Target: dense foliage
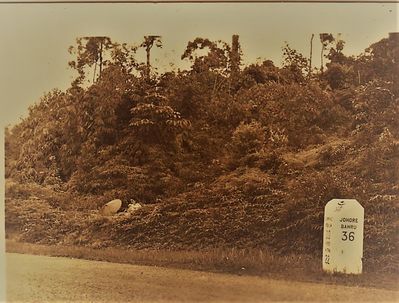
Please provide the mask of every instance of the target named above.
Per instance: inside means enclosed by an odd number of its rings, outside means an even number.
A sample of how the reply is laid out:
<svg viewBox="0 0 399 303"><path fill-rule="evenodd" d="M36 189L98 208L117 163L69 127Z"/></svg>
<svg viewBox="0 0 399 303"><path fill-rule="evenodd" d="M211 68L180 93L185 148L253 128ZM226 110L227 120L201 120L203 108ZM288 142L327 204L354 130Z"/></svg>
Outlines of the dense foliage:
<svg viewBox="0 0 399 303"><path fill-rule="evenodd" d="M69 198L52 200L51 206L66 211L95 209L109 199L122 198L124 207L132 200L148 205L135 216L120 218L109 236L113 243L157 247L266 246L282 251L320 252L324 204L332 198L355 198L366 208L365 250L367 259L386 255L398 261L399 159L398 44L394 36L375 43L361 55L349 57L343 54L344 42L324 34L322 42L326 66L323 70L309 69L309 60L287 44L283 49L283 67L277 67L270 60L242 67L237 35L233 47L225 42L199 38L189 42L182 58L193 61L191 70L157 73L151 68L150 53L152 45L161 46L161 37L148 36L141 46L147 50L147 62L140 64L134 59L135 47L114 43L107 37L81 38L71 52L78 57L69 64L78 71L79 76L64 93L55 89L30 108L29 116L6 132L6 177L22 183L33 182L51 189Z"/></svg>

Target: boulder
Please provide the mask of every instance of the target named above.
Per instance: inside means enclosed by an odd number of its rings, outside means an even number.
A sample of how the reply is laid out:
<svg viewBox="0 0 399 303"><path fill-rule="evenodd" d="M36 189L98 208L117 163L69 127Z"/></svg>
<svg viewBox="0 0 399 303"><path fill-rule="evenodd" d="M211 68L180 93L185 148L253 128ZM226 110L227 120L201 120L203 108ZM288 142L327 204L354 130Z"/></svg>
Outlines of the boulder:
<svg viewBox="0 0 399 303"><path fill-rule="evenodd" d="M116 214L121 207L122 206L122 202L120 199L116 199L107 203L100 209L100 213L103 215L108 216Z"/></svg>

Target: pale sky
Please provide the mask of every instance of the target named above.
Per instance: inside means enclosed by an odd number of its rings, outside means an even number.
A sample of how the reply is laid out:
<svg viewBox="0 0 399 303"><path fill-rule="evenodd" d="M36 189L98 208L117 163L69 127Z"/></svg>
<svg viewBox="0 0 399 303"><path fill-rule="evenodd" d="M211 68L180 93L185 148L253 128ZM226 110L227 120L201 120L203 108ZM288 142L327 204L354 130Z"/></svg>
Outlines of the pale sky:
<svg viewBox="0 0 399 303"><path fill-rule="evenodd" d="M245 64L254 62L259 58L272 60L276 65L280 65L282 56L281 48L286 40L294 48L308 56L311 33L315 33L313 63L318 66L320 47L318 33L325 32L334 34L342 33L341 38L346 41L344 52L348 55L359 54L372 43L388 36L389 32L398 31L398 4L312 3L227 3L135 4L0 4L0 75L1 121L3 125L18 122L20 116L26 116L28 106L39 100L42 95L54 88L65 90L75 76L66 63L72 59L66 49L74 43L76 38L82 36L109 36L114 42L139 44L145 35L154 34L162 36L164 48L152 51L153 65L161 69L169 67L169 62L182 67L189 66L181 62L180 57L189 41L199 37L230 42L232 34L239 34ZM143 50L138 56L144 61Z"/></svg>

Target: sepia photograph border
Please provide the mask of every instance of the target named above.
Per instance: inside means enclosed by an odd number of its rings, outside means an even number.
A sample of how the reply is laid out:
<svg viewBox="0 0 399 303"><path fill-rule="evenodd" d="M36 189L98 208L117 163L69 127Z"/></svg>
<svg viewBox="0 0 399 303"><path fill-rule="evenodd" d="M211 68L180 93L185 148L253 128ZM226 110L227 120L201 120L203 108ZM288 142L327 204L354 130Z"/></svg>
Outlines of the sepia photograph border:
<svg viewBox="0 0 399 303"><path fill-rule="evenodd" d="M72 5L77 4L91 4L94 6L98 4L113 3L117 4L124 3L129 4L140 3L144 3L160 5L167 5L171 3L177 4L192 3L200 4L201 3L248 3L293 3L297 4L306 3L342 3L343 5L347 3L357 3L366 5L373 3L391 3L398 4L399 1L391 0L387 1L373 0L359 0L355 1L337 0L334 1L312 0L303 1L299 0L253 0L246 1L236 0L207 0L203 1L197 0L182 1L176 0L160 0L156 1L140 0L133 1L129 0L109 1L111 0L97 1L80 1L76 0L66 1L25 1L12 0L8 1L0 1L0 11L3 5L13 5L17 6L51 4L68 4ZM7 265L5 258L5 175L5 146L4 129L6 125L3 125L3 119L1 120L2 130L0 134L0 159L1 175L0 184L1 182L0 197L1 201L0 206L0 220L1 224L0 229L0 302L6 302L6 292L5 294L7 280L6 279L5 269Z"/></svg>

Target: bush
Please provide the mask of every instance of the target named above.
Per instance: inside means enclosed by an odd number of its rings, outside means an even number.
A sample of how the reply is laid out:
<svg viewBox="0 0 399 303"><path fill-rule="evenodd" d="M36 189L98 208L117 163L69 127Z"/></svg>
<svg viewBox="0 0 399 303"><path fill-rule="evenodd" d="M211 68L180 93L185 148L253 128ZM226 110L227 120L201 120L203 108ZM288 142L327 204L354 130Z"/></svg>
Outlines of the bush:
<svg viewBox="0 0 399 303"><path fill-rule="evenodd" d="M272 179L269 174L266 173L257 168L250 168L246 169L241 169L223 176L217 179L215 183L213 184L215 192L223 194L235 194L238 192L244 193L249 200L259 195L269 192Z"/></svg>
<svg viewBox="0 0 399 303"><path fill-rule="evenodd" d="M281 145L287 145L292 148L303 148L311 144L319 144L323 142L326 135L333 133L337 134L339 131L343 130L349 120L347 111L333 100L332 96L314 84L301 85L296 83L292 84L281 85L277 83L269 83L262 85L256 85L245 91L240 92L237 98L244 104L250 103L252 107L250 116L255 119L265 127L269 131L270 141L276 136L280 136Z"/></svg>
<svg viewBox="0 0 399 303"><path fill-rule="evenodd" d="M240 161L243 157L248 156L255 153L260 150L263 146L265 142L265 130L260 123L256 121L252 121L250 124L242 123L237 127L233 133L231 145L232 149L233 159L235 161Z"/></svg>

